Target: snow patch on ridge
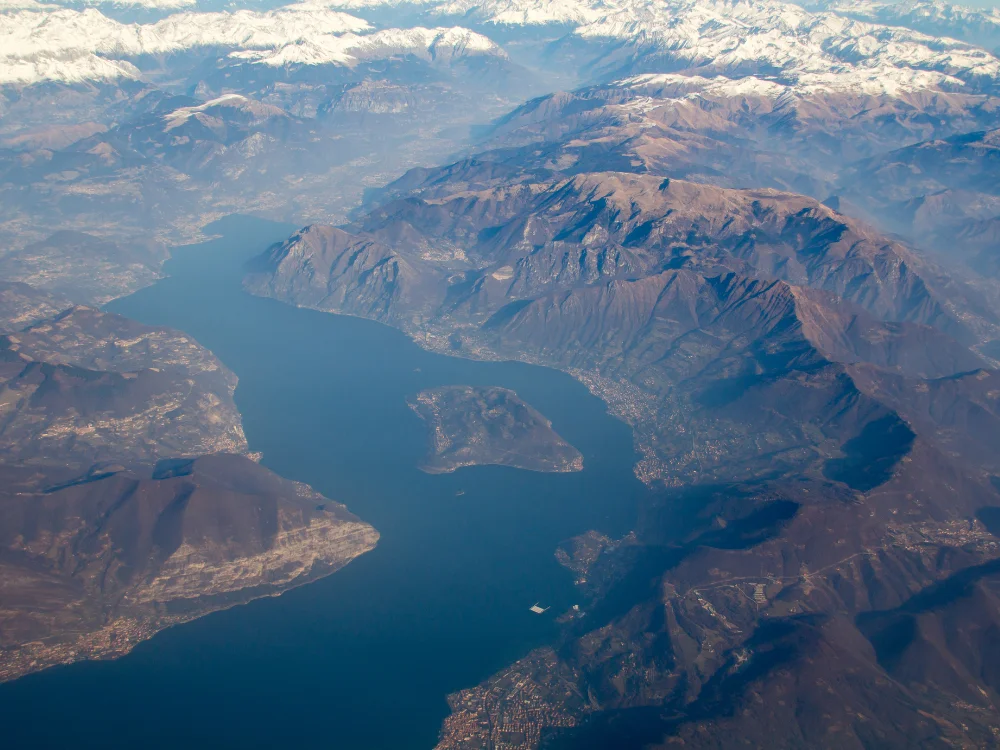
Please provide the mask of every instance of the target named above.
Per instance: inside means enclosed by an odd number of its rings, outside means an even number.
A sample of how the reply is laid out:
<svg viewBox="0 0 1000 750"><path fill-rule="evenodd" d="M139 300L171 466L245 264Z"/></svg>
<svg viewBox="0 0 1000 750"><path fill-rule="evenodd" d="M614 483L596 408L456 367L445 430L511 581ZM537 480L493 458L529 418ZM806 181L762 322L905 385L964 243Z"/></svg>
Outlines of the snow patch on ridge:
<svg viewBox="0 0 1000 750"><path fill-rule="evenodd" d="M486 37L463 28L438 28L388 29L365 35L373 28L368 22L342 12L301 5L291 5L274 11L180 12L151 24L122 23L105 16L97 9L11 12L0 14L0 83L27 84L44 80L71 82L139 76L135 66L121 59L210 47L229 49L232 57L273 65L296 64L327 64L354 65L357 61L407 53L441 61L467 54L504 55L498 46ZM9 3L24 0L0 0Z"/></svg>
<svg viewBox="0 0 1000 750"><path fill-rule="evenodd" d="M598 21L604 10L613 4L600 2L588 3L575 0L448 0L435 7L436 12L445 15L464 15L473 11L490 23L508 25L584 24Z"/></svg>
<svg viewBox="0 0 1000 750"><path fill-rule="evenodd" d="M179 108L171 112L164 116L166 123L165 130L170 130L180 126L197 113L203 112L216 106L237 105L246 104L249 100L245 97L238 94L227 94L212 100L207 101L199 105L187 107Z"/></svg>
<svg viewBox="0 0 1000 750"><path fill-rule="evenodd" d="M727 98L746 97L759 97L773 100L789 94L804 95L822 93L899 96L903 93L923 90L936 91L941 89L942 85L959 90L965 85L960 79L935 73L888 68L866 71L856 71L849 75L838 73L804 73L797 76L794 82L784 83L757 77L731 78L721 75L713 77L677 74L644 74L622 79L616 85L641 90L669 88L691 94L702 94Z"/></svg>
<svg viewBox="0 0 1000 750"><path fill-rule="evenodd" d="M466 54L504 54L488 37L465 28L420 27L374 31L368 22L337 9L411 7L432 18L467 16L483 24L521 25L568 24L577 39L594 42L598 57L602 47L614 48L614 57L607 60L608 70L633 65L646 71L686 69L699 75L768 80L800 90L843 90L887 94L928 89L959 90L971 84L1000 85L1000 60L985 50L953 39L931 36L904 27L880 25L829 11L815 12L782 0L306 0L271 11L179 12L150 24L122 24L93 9L26 10L21 7L36 0L0 0L0 83L135 76L135 68L123 61L145 54L160 54L202 47L220 47L232 57L268 65L354 65L359 60L409 53L426 59L443 60ZM166 3L189 0L109 0L113 2Z"/></svg>
<svg viewBox="0 0 1000 750"><path fill-rule="evenodd" d="M422 7L429 15L470 17L484 24L523 26L554 24L572 25L576 37L598 43L616 42L615 66L622 64L620 47L631 48L643 67L655 67L658 56L670 70L681 66L731 75L735 72L766 71L767 75L785 83L873 92L932 87L952 88L975 79L1000 80L1000 61L984 49L954 39L932 36L906 28L859 20L857 13L841 14L835 11L842 6L856 9L867 0L821 0L809 8L780 0L313 0L335 8ZM928 0L914 0L908 4L914 8L932 5ZM889 4L874 0L879 7Z"/></svg>
<svg viewBox="0 0 1000 750"><path fill-rule="evenodd" d="M876 25L828 13L810 13L796 5L770 0L662 0L624 0L597 21L579 26L574 32L583 39L612 40L635 44L647 55L657 53L692 68L709 66L722 70L767 67L793 80L801 75L843 75L863 80L895 68L938 73L940 84L948 83L948 78L1000 78L1000 61L984 50L956 40L929 36L915 31ZM906 76L895 76L899 85L905 85Z"/></svg>
<svg viewBox="0 0 1000 750"><path fill-rule="evenodd" d="M193 7L197 4L197 0L55 0L58 4L71 7L78 6L109 6L150 10L174 10Z"/></svg>
<svg viewBox="0 0 1000 750"><path fill-rule="evenodd" d="M274 66L293 64L311 65L328 64L354 65L361 61L409 54L426 59L445 61L471 53L476 54L486 53L502 57L506 56L496 44L484 36L463 28L429 28L418 27L410 29L387 29L368 35L349 34L341 36L294 42L272 50L251 50L232 52L232 57Z"/></svg>

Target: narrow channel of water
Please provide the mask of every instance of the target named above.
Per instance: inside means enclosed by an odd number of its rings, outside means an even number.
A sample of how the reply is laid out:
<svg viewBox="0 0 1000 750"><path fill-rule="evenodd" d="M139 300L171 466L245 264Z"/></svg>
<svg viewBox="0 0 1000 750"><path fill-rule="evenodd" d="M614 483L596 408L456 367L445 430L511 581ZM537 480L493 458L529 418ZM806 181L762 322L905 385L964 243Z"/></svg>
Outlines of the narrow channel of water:
<svg viewBox="0 0 1000 750"><path fill-rule="evenodd" d="M303 747L425 749L434 744L450 692L472 685L556 635L554 617L575 602L571 577L553 558L557 542L592 528L622 535L634 524L636 503L645 490L631 472L635 458L629 428L608 415L602 403L564 373L517 363L481 363L425 352L399 332L372 322L304 310L244 294L240 285L242 264L292 228L245 217L230 217L212 226L219 239L175 250L164 280L108 308L146 323L183 329L212 350L241 378L236 395L251 449L264 452L264 465L342 502L381 532L379 547L332 576L277 597L253 602L163 632L121 660L63 666L0 687L5 739L9 747ZM426 475L416 468L425 451L424 426L405 401L423 388L449 384L497 385L510 388L552 420L555 429L584 454L585 471L573 474L542 474L501 467L474 467L443 475ZM540 617L527 609L537 600L553 608Z"/></svg>

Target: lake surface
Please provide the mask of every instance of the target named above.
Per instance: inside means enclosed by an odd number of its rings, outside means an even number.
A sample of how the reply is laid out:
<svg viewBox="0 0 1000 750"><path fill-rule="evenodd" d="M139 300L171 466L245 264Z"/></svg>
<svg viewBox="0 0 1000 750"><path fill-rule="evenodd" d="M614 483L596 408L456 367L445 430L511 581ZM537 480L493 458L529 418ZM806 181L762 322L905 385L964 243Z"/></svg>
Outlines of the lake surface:
<svg viewBox="0 0 1000 750"><path fill-rule="evenodd" d="M245 294L240 287L243 263L295 228L244 217L229 217L210 228L222 238L175 250L166 279L107 308L144 322L183 329L212 350L241 378L236 394L251 450L263 452L263 464L286 477L306 482L376 527L382 535L378 547L336 574L273 598L263 599L166 630L119 660L62 666L0 687L0 708L7 747L230 747L431 748L447 711L446 694L477 683L556 635L555 617L575 602L571 574L556 563L553 552L560 541L593 528L618 536L633 527L637 502L646 490L631 473L635 457L629 427L607 415L604 404L564 373L518 363L482 363L425 352L399 332L369 321L305 310ZM451 384L493 385L511 388L551 420L555 429L584 454L584 471L572 474L541 474L503 467L472 467L432 476L416 469L426 450L424 426L405 400L424 388ZM528 611L536 601L553 608L542 616Z"/></svg>

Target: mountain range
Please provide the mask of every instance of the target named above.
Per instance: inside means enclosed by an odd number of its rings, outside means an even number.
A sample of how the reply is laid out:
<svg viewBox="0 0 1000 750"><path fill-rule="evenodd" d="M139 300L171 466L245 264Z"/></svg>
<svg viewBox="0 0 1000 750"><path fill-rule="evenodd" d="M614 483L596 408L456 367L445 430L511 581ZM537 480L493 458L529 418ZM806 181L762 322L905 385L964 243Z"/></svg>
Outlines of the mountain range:
<svg viewBox="0 0 1000 750"><path fill-rule="evenodd" d="M519 359L562 369L583 381L632 427L641 457L635 473L656 491L631 535L621 540L567 540L564 560L583 547L593 550L576 568L585 617L569 615L557 643L531 653L481 684L453 695L438 747L664 747L675 741L694 746L868 747L943 743L972 748L991 742L995 689L980 632L993 632L997 609L990 589L998 547L992 510L1000 501L998 471L997 305L992 279L928 246L926 234L895 235L875 196L890 198L869 176L880 162L940 141L984 149L975 129L995 116L990 93L848 92L762 78L756 74L737 80L676 73L638 76L532 100L491 125L475 153L442 167L417 169L367 195L367 203L340 227L309 225L255 260L245 280L247 290L301 306L372 318L404 329L425 347L467 357ZM982 150L951 168L938 156L933 174L980 185L990 172ZM909 187L886 172L895 190Z"/></svg>
<svg viewBox="0 0 1000 750"><path fill-rule="evenodd" d="M426 349L472 359L519 360L571 373L633 430L637 475L649 489L630 533L613 539L596 528L552 550L576 583L579 606L560 615L550 642L451 696L438 747L991 747L1000 733L996 582L1000 567L1000 170L1000 69L997 13L932 2L725 0L339 0L237 9L174 1L48 5L16 0L0 7L0 380L1 565L10 584L0 605L0 679L79 658L117 656L162 627L314 579L372 548L379 534L333 501L254 462L233 397L237 379L213 354L181 332L143 326L98 308L162 277L168 246L198 240L209 221L235 211L294 221L303 227L247 265L244 289L286 303L398 327Z"/></svg>

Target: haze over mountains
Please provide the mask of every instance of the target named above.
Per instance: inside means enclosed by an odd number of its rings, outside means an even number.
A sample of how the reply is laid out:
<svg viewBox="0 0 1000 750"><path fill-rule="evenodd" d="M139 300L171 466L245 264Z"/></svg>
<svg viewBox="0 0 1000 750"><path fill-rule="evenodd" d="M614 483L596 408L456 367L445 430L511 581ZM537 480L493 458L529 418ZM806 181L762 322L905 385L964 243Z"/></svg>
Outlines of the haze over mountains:
<svg viewBox="0 0 1000 750"><path fill-rule="evenodd" d="M235 376L184 333L147 327L92 308L160 279L168 245L196 240L207 222L235 211L294 221L303 227L249 264L244 289L290 304L382 321L434 350L469 358L516 359L571 372L631 427L640 458L634 471L653 491L628 537L613 540L595 531L552 550L576 578L581 608L562 614L557 640L451 697L439 747L987 747L1000 735L997 669L1000 473L1000 15L941 3L642 0L339 0L232 9L181 0L55 7L16 0L0 7L0 287L1 469L12 477L0 511L1 562L22 576L1 603L5 678L72 658L120 654L160 627L333 571L374 545L378 532L310 490L252 463L234 400ZM453 420L474 435L475 418L464 412ZM123 569L104 584L93 570Z"/></svg>

